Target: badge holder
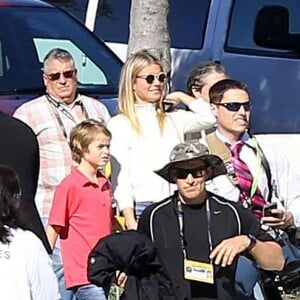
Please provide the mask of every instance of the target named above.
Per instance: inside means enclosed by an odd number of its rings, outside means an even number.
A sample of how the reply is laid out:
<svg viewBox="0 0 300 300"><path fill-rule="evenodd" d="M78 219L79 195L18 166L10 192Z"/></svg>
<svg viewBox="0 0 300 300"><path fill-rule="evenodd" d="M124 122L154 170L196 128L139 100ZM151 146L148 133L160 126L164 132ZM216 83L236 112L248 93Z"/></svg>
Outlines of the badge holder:
<svg viewBox="0 0 300 300"><path fill-rule="evenodd" d="M209 263L200 262L192 260L185 259L184 262L184 277L186 280L190 280L207 283L210 284L214 284L214 274L213 265Z"/></svg>

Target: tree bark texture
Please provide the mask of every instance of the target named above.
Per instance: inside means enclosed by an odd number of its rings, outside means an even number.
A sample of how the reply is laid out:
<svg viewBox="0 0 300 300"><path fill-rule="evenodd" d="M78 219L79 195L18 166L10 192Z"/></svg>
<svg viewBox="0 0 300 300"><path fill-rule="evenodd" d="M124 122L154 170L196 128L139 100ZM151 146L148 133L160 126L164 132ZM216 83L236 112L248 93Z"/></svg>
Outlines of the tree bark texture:
<svg viewBox="0 0 300 300"><path fill-rule="evenodd" d="M153 55L162 61L166 73L169 73L171 68L170 39L168 27L169 0L131 0L130 25L130 33L129 37L127 57L129 57L138 51L143 49L148 51Z"/></svg>

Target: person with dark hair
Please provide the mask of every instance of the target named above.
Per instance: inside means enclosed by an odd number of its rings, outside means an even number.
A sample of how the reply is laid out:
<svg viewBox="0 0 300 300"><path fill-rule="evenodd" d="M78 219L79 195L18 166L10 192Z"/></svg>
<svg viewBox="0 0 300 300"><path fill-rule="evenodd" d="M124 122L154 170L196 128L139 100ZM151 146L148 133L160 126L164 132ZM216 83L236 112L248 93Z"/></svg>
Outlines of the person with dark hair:
<svg viewBox="0 0 300 300"><path fill-rule="evenodd" d="M288 161L285 155L278 148L270 147L263 139L248 133L252 103L249 91L247 85L239 81L228 79L217 82L211 89L209 93L212 112L215 116L217 121L217 131L207 138L208 145L211 153L217 154L218 149L222 147L222 155L220 155L227 166L229 180L227 182L232 184L232 192L229 198L240 203L251 210L262 223L274 228L285 229L300 226L300 189L298 183L300 179L299 175L293 168ZM263 216L263 207L269 202L277 202L277 209L273 210L271 216ZM241 171L241 163L237 164L240 159L244 165L244 172L246 172L245 165L247 165L250 185L247 189L245 178L240 177ZM225 158L225 151L228 155ZM250 187L256 182L254 187Z"/></svg>
<svg viewBox="0 0 300 300"><path fill-rule="evenodd" d="M37 136L39 146L40 160L40 166L38 184L35 200L36 205L45 227L47 223L55 190L59 183L68 175L72 165L72 160L71 153L68 142L71 129L77 124L84 120L91 118L107 123L110 117L109 113L104 104L97 100L78 93L77 87L78 75L74 59L71 54L66 50L58 48L54 48L48 52L43 61L42 77L46 90L45 94L22 105L15 111L14 116L29 125ZM73 299L72 293L66 290L64 286L63 270L61 260L60 247L59 242L54 249L52 254L53 264L59 283L62 300L69 300Z"/></svg>
<svg viewBox="0 0 300 300"><path fill-rule="evenodd" d="M205 101L209 102L209 88L217 82L226 78L227 77L224 66L220 62L214 61L206 61L199 64L189 73L187 81L187 94L195 98L201 98ZM215 123L212 126L206 129L199 130L187 132L185 134L185 140L194 141L204 139L206 135L215 130Z"/></svg>
<svg viewBox="0 0 300 300"><path fill-rule="evenodd" d="M264 139L249 133L251 109L254 101L250 98L250 93L245 83L231 79L226 79L218 82L210 88L209 94L212 111L217 121L217 130L206 137L206 142L211 153L220 156L226 165L228 174L215 179L208 189L213 192L239 203L252 212L263 225L273 229L283 245L288 238L285 232L290 233L300 226L300 175L294 169L283 152L269 144ZM238 267L238 275L241 288L247 296L252 296L254 286L258 279L257 267L252 261L242 258ZM300 258L300 250L291 244L282 248L287 264L296 257ZM267 210L268 205L273 205L273 209Z"/></svg>
<svg viewBox="0 0 300 300"><path fill-rule="evenodd" d="M21 205L22 192L17 175L12 169L5 166L0 166L0 270L1 296L3 299L24 300L56 300L60 299L58 288L57 280L53 271L50 259L40 239L31 232L25 229L20 209Z"/></svg>
<svg viewBox="0 0 300 300"><path fill-rule="evenodd" d="M55 193L48 224L46 231L51 247L53 248L59 235L60 239L62 255L65 276L65 284L66 288L74 292L77 300L106 300L108 295L108 289L100 287L90 283L87 277L87 266L89 253L99 240L112 232L112 220L113 216L111 191L109 182L99 169L104 167L109 161L109 150L111 135L103 123L90 119L77 124L71 131L70 136L70 146L73 159L76 163L77 167L73 166L70 173L60 184L57 188Z"/></svg>
<svg viewBox="0 0 300 300"><path fill-rule="evenodd" d="M182 143L175 146L170 155L170 161L156 173L169 182L177 184L178 190L171 196L146 208L140 218L138 230L148 236L155 243L162 263L171 279L174 290L179 299L191 300L212 299L232 300L238 298L234 283L237 260L242 253L252 257L261 268L271 270L282 270L284 263L281 247L266 232L262 230L259 222L250 212L239 205L206 191L206 182L226 174L225 166L219 157L208 153L208 148L199 143Z"/></svg>
<svg viewBox="0 0 300 300"><path fill-rule="evenodd" d="M188 94L196 98L201 98L208 102L209 102L209 88L217 82L226 78L226 74L224 66L220 62L216 61L207 61L199 64L189 73L187 81L187 94Z"/></svg>

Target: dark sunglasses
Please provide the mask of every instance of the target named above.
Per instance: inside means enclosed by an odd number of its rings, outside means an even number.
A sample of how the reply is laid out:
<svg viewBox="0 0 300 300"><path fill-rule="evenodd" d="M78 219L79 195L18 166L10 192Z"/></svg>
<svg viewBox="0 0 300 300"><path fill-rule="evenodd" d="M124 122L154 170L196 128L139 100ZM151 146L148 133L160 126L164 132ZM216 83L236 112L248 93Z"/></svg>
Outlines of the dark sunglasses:
<svg viewBox="0 0 300 300"><path fill-rule="evenodd" d="M54 81L59 80L61 76L61 74L64 78L68 79L73 78L74 75L76 71L74 68L73 70L72 70L61 72L46 74L45 75L49 80Z"/></svg>
<svg viewBox="0 0 300 300"><path fill-rule="evenodd" d="M207 170L207 167L197 167L199 168L189 169L179 169L181 168L174 169L174 174L177 179L186 179L189 174L190 174L195 178L199 178L204 176Z"/></svg>
<svg viewBox="0 0 300 300"><path fill-rule="evenodd" d="M160 83L163 83L166 79L167 77L165 73L163 72L162 72L158 74L153 74L137 76L135 77L142 79L147 80L145 81L149 84L152 84L156 78Z"/></svg>
<svg viewBox="0 0 300 300"><path fill-rule="evenodd" d="M216 105L222 106L226 108L226 109L230 111L234 111L235 112L240 110L240 109L242 105L245 111L250 111L251 107L251 102L249 101L247 102L242 103L236 102L220 103L213 103Z"/></svg>

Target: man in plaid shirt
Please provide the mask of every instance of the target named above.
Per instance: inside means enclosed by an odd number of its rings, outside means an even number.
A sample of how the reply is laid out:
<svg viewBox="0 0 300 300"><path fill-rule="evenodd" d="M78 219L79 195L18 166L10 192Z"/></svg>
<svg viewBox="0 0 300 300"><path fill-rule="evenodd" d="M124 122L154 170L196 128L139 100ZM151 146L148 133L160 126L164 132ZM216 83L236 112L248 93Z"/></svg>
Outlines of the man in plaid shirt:
<svg viewBox="0 0 300 300"><path fill-rule="evenodd" d="M40 156L40 165L38 185L35 201L40 215L43 221L46 226L49 215L55 190L58 185L70 172L72 161L71 153L68 142L69 140L69 134L74 125L86 119L92 118L107 124L110 117L108 110L103 104L94 99L77 93L77 71L75 67L74 59L68 51L56 48L50 51L46 56L43 63L43 79L46 90L46 94L38 98L32 100L22 105L15 111L14 116L29 125L35 133L38 139ZM60 254L60 250L56 248L53 253L54 268L59 281L61 295L63 300L72 299L72 294L64 289L63 273L61 261L56 261L56 254Z"/></svg>

